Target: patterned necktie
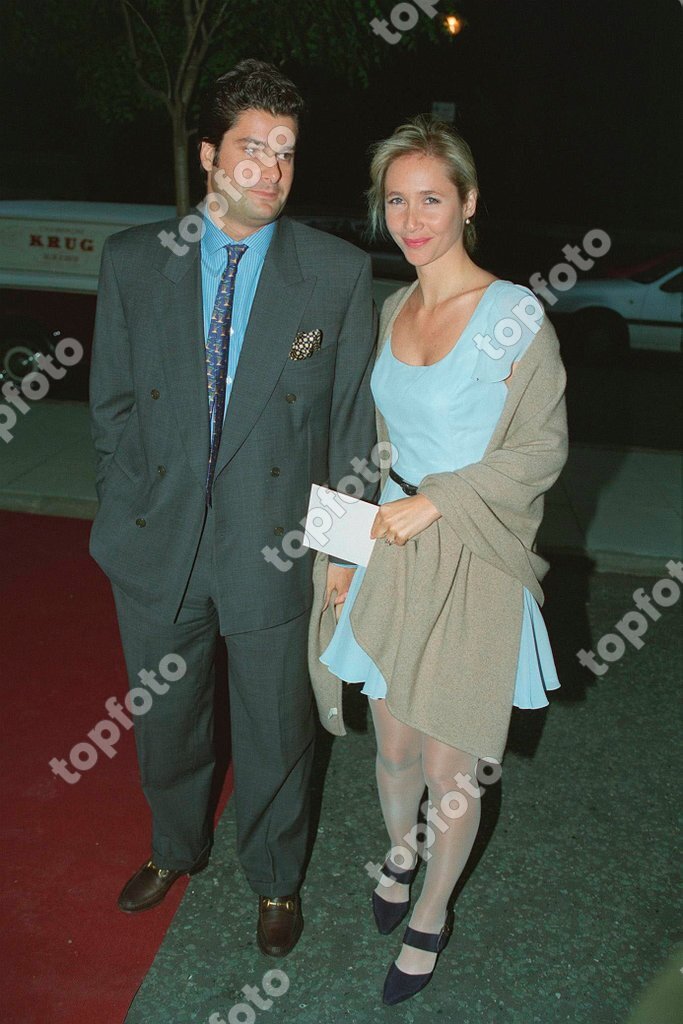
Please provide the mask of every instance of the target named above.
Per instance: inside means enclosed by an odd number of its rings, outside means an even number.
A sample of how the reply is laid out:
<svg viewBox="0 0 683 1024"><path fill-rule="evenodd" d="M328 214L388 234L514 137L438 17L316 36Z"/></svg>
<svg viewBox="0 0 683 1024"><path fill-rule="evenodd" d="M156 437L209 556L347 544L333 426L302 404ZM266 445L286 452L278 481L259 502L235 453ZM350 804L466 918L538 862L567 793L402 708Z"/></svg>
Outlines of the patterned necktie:
<svg viewBox="0 0 683 1024"><path fill-rule="evenodd" d="M236 273L238 264L248 247L240 244L227 245L228 259L218 290L211 318L211 322L206 343L206 359L211 438L210 451L206 484L206 504L211 507L211 496L217 456L222 432L225 406L227 369Z"/></svg>

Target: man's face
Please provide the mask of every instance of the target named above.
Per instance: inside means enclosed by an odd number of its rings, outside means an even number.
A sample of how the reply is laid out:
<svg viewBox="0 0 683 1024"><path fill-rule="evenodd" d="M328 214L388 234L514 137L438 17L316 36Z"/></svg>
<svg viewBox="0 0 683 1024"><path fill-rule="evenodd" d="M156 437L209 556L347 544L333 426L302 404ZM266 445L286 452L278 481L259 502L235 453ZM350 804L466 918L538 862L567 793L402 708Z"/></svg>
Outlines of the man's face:
<svg viewBox="0 0 683 1024"><path fill-rule="evenodd" d="M264 110L250 109L241 113L232 128L225 133L218 149L206 141L201 144L200 157L202 166L208 174L207 194L217 194L220 200L208 206L209 213L220 228L233 238L240 239L246 237L277 218L284 206L292 185L294 169L294 149L297 133L297 125L294 119L285 115L275 116Z"/></svg>

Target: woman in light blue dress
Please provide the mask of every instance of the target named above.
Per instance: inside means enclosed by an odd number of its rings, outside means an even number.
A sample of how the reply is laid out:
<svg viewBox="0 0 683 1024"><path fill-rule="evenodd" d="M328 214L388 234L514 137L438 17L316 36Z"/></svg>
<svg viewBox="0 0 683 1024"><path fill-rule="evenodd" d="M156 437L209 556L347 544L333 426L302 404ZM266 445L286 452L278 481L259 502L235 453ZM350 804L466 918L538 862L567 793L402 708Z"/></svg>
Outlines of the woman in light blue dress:
<svg viewBox="0 0 683 1024"><path fill-rule="evenodd" d="M427 474L452 471L482 460L508 395L506 383L536 332L527 324L514 344L491 344L495 327L529 291L494 277L471 261L478 185L470 148L454 131L428 118L416 118L376 147L372 166L371 215L376 225L384 226L417 272L417 281L400 310L389 337L379 339L379 351L371 382L374 399L385 421L395 450L391 476L383 490L373 532L379 543L404 544L440 517L431 500L414 489ZM454 778L462 778L462 793L478 791L478 759L473 754L453 748L393 718L384 699L391 684L356 641L349 616L366 571L357 567L333 637L320 659L333 674L348 682L361 683L370 703L377 740L377 780L382 810L392 849L382 869L372 902L379 932L389 934L407 914L410 904L410 884L417 869L415 826L425 784L432 812L454 787ZM438 955L451 933L450 896L468 858L480 823L479 798L463 799L457 815L433 828L423 885L396 961L389 967L383 1000L392 1005L416 994L430 980ZM523 616L513 702L520 709L547 706L546 691L559 686L546 628L535 598L524 588Z"/></svg>

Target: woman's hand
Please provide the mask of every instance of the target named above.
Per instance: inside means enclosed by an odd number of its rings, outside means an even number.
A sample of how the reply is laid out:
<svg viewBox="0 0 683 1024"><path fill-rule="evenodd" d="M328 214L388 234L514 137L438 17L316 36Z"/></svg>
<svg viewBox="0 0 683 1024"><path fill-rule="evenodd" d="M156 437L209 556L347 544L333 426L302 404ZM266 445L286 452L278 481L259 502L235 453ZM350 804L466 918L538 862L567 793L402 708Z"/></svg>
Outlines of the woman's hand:
<svg viewBox="0 0 683 1024"><path fill-rule="evenodd" d="M401 546L421 532L442 516L426 495L418 494L417 495L385 503L380 506L369 535L373 538L383 538L387 541Z"/></svg>
<svg viewBox="0 0 683 1024"><path fill-rule="evenodd" d="M338 621L341 611L341 607L346 598L350 586L353 579L354 567L348 568L344 566L335 565L331 563L328 564L325 596L325 601L323 607L323 611L327 609L331 598L332 592L336 590L336 596L334 602L335 614Z"/></svg>

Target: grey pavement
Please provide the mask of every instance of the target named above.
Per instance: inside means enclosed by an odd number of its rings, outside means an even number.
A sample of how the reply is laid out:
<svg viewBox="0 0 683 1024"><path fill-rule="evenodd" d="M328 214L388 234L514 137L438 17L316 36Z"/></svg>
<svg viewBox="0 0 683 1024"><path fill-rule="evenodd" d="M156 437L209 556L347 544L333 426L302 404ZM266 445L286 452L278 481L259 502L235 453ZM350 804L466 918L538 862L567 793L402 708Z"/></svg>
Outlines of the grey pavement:
<svg viewBox="0 0 683 1024"><path fill-rule="evenodd" d="M573 444L565 471L547 497L545 518L539 535L539 546L544 551L578 555L589 559L598 571L617 571L661 575L664 562L683 553L682 527L683 491L681 454L677 452ZM32 404L26 414L18 413L10 441L0 440L0 509L77 517L92 518L96 510L92 445L89 432L87 403L54 401L48 398Z"/></svg>

